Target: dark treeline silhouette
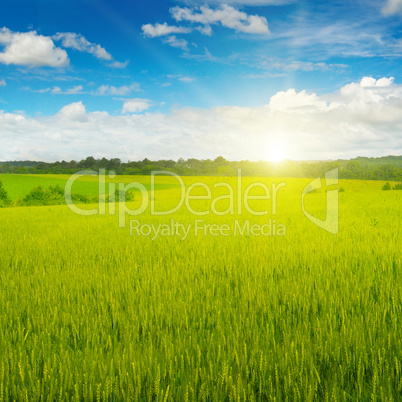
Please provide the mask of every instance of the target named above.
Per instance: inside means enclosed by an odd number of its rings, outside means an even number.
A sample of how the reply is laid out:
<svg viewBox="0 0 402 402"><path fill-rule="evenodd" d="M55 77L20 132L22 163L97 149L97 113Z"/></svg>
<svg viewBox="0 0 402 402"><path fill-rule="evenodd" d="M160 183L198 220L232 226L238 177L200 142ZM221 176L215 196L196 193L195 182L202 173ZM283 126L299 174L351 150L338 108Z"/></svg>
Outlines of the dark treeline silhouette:
<svg viewBox="0 0 402 402"><path fill-rule="evenodd" d="M322 161L318 162L297 162L288 160L278 163L274 163L261 161L253 162L247 160L238 162L225 160L221 155L213 160L200 160L192 158L185 160L181 158L177 161L171 160L164 160L152 161L148 159L124 163L119 158L105 159L107 158L97 159L91 156L79 161L58 161L53 163L26 161L0 162L0 173L25 174L71 174L83 171L90 171L97 172L102 168L108 172L113 171L118 175L148 175L154 171L170 171L180 175L197 176L234 176L240 168L243 176L284 177L318 177L335 168L339 168L339 177L343 179L356 179L402 181L402 156L390 156L379 158L369 158L361 157L350 160Z"/></svg>

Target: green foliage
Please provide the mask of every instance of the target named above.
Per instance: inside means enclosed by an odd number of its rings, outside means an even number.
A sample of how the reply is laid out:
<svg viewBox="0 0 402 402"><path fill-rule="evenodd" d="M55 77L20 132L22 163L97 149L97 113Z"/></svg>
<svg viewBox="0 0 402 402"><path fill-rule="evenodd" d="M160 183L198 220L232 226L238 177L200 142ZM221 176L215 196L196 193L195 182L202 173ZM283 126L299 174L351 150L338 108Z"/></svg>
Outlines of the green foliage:
<svg viewBox="0 0 402 402"><path fill-rule="evenodd" d="M10 200L9 199L8 194L3 185L1 181L0 182L0 207L9 204Z"/></svg>
<svg viewBox="0 0 402 402"><path fill-rule="evenodd" d="M402 190L402 183L399 183L397 184L392 188L395 190Z"/></svg>
<svg viewBox="0 0 402 402"><path fill-rule="evenodd" d="M387 182L387 183L383 185L382 190L387 191L392 189L392 188L389 182Z"/></svg>
<svg viewBox="0 0 402 402"><path fill-rule="evenodd" d="M116 188L114 196L114 200L117 202L122 202L127 201L127 202L135 200L134 199L134 193L131 191L125 191L117 189Z"/></svg>
<svg viewBox="0 0 402 402"><path fill-rule="evenodd" d="M38 186L30 190L30 192L24 197L15 203L18 206L30 206L53 205L59 205L65 203L64 191L58 184L54 186L50 186L46 189L42 188L42 186ZM84 203L97 202L99 197L88 197L84 195L74 193L71 198L74 203Z"/></svg>
<svg viewBox="0 0 402 402"><path fill-rule="evenodd" d="M137 168L126 168L124 171L124 175L137 175L141 174L141 170Z"/></svg>
<svg viewBox="0 0 402 402"><path fill-rule="evenodd" d="M74 203L80 203L84 204L86 203L97 202L97 197L90 197L80 194L72 194L71 198Z"/></svg>
<svg viewBox="0 0 402 402"><path fill-rule="evenodd" d="M339 192L345 192L345 189L342 187L340 187L339 190Z"/></svg>
<svg viewBox="0 0 402 402"><path fill-rule="evenodd" d="M22 200L25 205L48 205L60 203L64 202L64 191L57 185L55 186L49 186L48 189L44 189L40 186L33 188Z"/></svg>

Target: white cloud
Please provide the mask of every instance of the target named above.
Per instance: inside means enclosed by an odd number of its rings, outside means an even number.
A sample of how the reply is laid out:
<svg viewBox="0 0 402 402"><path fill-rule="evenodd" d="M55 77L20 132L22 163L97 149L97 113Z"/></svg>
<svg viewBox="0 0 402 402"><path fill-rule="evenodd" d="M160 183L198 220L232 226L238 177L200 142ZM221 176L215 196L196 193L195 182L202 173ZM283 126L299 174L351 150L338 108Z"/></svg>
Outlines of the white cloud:
<svg viewBox="0 0 402 402"><path fill-rule="evenodd" d="M205 26L220 24L225 27L244 33L257 34L270 34L266 18L256 15L250 15L225 4L217 9L212 9L207 6L203 6L193 9L188 8L174 7L170 10L174 19L179 22L184 21L201 24Z"/></svg>
<svg viewBox="0 0 402 402"><path fill-rule="evenodd" d="M268 106L271 110L276 111L286 111L291 110L294 112L298 110L303 113L309 109L314 111L318 109L325 110L327 106L327 103L319 98L316 94L309 94L304 90L299 93L296 92L295 89L289 89L287 92L281 91L272 97L270 101Z"/></svg>
<svg viewBox="0 0 402 402"><path fill-rule="evenodd" d="M366 13L361 13L360 18L335 18L333 13L321 13L299 18L294 17L277 26L275 35L266 54L275 53L279 49L289 48L293 50L297 49L297 54L303 54L305 59L314 60L319 59L323 60L334 59L340 56L347 57L357 56L362 58L377 56L388 57L393 54L396 56L402 54L397 48L397 41L390 35L389 28L385 23L381 24L373 23L372 12Z"/></svg>
<svg viewBox="0 0 402 402"><path fill-rule="evenodd" d="M278 6L293 3L298 0L225 0L224 3L228 5L243 6ZM222 0L207 0L202 2L205 4L222 4ZM182 0L182 2L188 4L193 5L197 5L200 3L199 0Z"/></svg>
<svg viewBox="0 0 402 402"><path fill-rule="evenodd" d="M1 79L0 82L0 88L2 86L6 86L6 81L3 79Z"/></svg>
<svg viewBox="0 0 402 402"><path fill-rule="evenodd" d="M91 43L83 36L80 34L69 32L65 33L58 33L53 36L54 40L61 41L63 47L67 48L71 48L77 50L81 52L86 52L92 54L99 59L108 60L112 60L112 56L104 48L97 44Z"/></svg>
<svg viewBox="0 0 402 402"><path fill-rule="evenodd" d="M110 67L115 68L121 69L127 67L128 63L129 65L129 60L127 60L124 62L113 61L113 62L109 64Z"/></svg>
<svg viewBox="0 0 402 402"><path fill-rule="evenodd" d="M387 1L382 10L383 14L386 16L388 16L400 13L402 14L402 0L387 0Z"/></svg>
<svg viewBox="0 0 402 402"><path fill-rule="evenodd" d="M82 85L78 85L71 88L66 89L64 90L58 86L54 86L53 88L45 88L36 90L32 90L32 89L28 87L24 88L26 90L37 93L44 93L61 94L66 95L79 94L83 92L83 87Z"/></svg>
<svg viewBox="0 0 402 402"><path fill-rule="evenodd" d="M256 67L261 68L272 71L283 71L287 72L300 71L304 71L308 72L315 71L327 71L337 69L344 69L348 67L347 65L343 64L330 64L322 62L310 62L294 60L283 60L272 58L267 58L263 57L262 60L256 63Z"/></svg>
<svg viewBox="0 0 402 402"><path fill-rule="evenodd" d="M169 44L170 46L181 49L185 51L188 51L188 43L186 40L177 38L177 37L173 35L163 39L163 43Z"/></svg>
<svg viewBox="0 0 402 402"><path fill-rule="evenodd" d="M387 78L385 77L382 78L377 80L372 77L363 77L360 83L361 87L387 87L391 85L394 81L394 77Z"/></svg>
<svg viewBox="0 0 402 402"><path fill-rule="evenodd" d="M24 32L13 32L4 27L0 31L0 45L5 46L4 51L0 53L0 63L17 65L41 67L41 66L58 67L65 67L70 63L66 51L55 46L51 38L42 35L38 35L36 31Z"/></svg>
<svg viewBox="0 0 402 402"><path fill-rule="evenodd" d="M86 92L92 95L102 95L123 96L128 94L134 91L140 91L140 84L135 82L129 85L125 85L118 87L110 85L101 85L96 91ZM71 88L63 89L57 86L34 90L29 87L25 87L24 89L32 92L41 93L47 93L68 95L84 93L82 85L77 85Z"/></svg>
<svg viewBox="0 0 402 402"><path fill-rule="evenodd" d="M139 91L141 86L137 83L133 83L130 85L125 85L118 87L113 86L109 85L103 85L98 88L97 94L102 95L115 95L115 96L119 95L121 96L126 95L132 92L133 91Z"/></svg>
<svg viewBox="0 0 402 402"><path fill-rule="evenodd" d="M83 87L82 85L78 85L71 88L64 90L64 91L62 90L58 87L54 87L51 92L53 93L62 94L68 94L66 95L77 94L82 93L83 89Z"/></svg>
<svg viewBox="0 0 402 402"><path fill-rule="evenodd" d="M136 98L138 99L134 99L126 100L123 105L122 112L123 114L128 113L140 113L146 110L150 107L150 100L146 99Z"/></svg>
<svg viewBox="0 0 402 402"><path fill-rule="evenodd" d="M87 120L86 107L82 104L82 100L78 102L72 103L63 107L59 112L58 114L62 120L66 120L74 122L74 121L79 122L83 122Z"/></svg>
<svg viewBox="0 0 402 402"><path fill-rule="evenodd" d="M64 107L55 116L25 117L21 114L0 112L0 160L26 159L43 160L79 159L93 154L130 160L189 157L202 158L212 158L220 154L231 160L249 159L253 160L266 159L269 155L270 144L279 138L284 145L285 157L305 160L344 158L362 155L377 156L402 153L402 86L391 82L391 78L387 79L389 86L362 86L366 80L348 84L338 91L324 95L292 90L281 92L271 97L266 107L247 107L223 106L210 109L183 108L164 114L159 112L139 114L151 105L148 99L125 99L123 116L112 116L105 112L87 112L82 102L73 103Z"/></svg>
<svg viewBox="0 0 402 402"><path fill-rule="evenodd" d="M209 25L203 25L205 26L201 26L194 28L204 35L209 36L211 36L213 32L211 26Z"/></svg>
<svg viewBox="0 0 402 402"><path fill-rule="evenodd" d="M196 79L191 77L189 77L183 76L185 77L181 77L177 79L182 82L189 83L196 81Z"/></svg>
<svg viewBox="0 0 402 402"><path fill-rule="evenodd" d="M170 79L175 79L182 82L189 83L196 81L196 78L191 77L187 76L179 75L168 75L166 76Z"/></svg>
<svg viewBox="0 0 402 402"><path fill-rule="evenodd" d="M24 90L26 90L38 93L46 93L51 91L52 89L52 88L47 88L35 90L33 90L29 87L25 87ZM54 87L53 89L58 88L61 89L58 87Z"/></svg>
<svg viewBox="0 0 402 402"><path fill-rule="evenodd" d="M383 78L377 80L376 85L378 87L387 87L393 84L394 80L394 77L390 77L390 78L383 77Z"/></svg>
<svg viewBox="0 0 402 402"><path fill-rule="evenodd" d="M69 89L67 89L65 93L68 94L77 94L82 92L83 90L83 86L81 85L77 85L79 86L75 86Z"/></svg>
<svg viewBox="0 0 402 402"><path fill-rule="evenodd" d="M217 62L225 64L228 64L230 61L230 59L233 59L233 55L226 58L220 58L213 55L212 55L206 47L204 47L204 53L202 54L194 54L186 53L182 55L183 58L192 59L200 61L204 61Z"/></svg>
<svg viewBox="0 0 402 402"><path fill-rule="evenodd" d="M161 24L157 23L155 24L146 24L142 26L142 29L144 36L151 37L151 38L163 36L172 34L177 33L189 33L193 30L192 29L184 27L170 26L166 23Z"/></svg>
<svg viewBox="0 0 402 402"><path fill-rule="evenodd" d="M375 79L371 77L363 77L360 83L361 86L364 87L375 87L376 85L376 79Z"/></svg>

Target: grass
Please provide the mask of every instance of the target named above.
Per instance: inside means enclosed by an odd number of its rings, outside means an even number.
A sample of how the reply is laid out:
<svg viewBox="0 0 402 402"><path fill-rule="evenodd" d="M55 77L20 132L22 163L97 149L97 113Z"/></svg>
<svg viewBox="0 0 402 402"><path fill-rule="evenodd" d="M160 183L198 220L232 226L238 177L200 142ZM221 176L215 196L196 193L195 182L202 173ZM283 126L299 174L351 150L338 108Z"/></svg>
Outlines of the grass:
<svg viewBox="0 0 402 402"><path fill-rule="evenodd" d="M39 186L46 188L58 185L62 188L64 188L68 179L72 176L68 175L34 175L12 174L0 174L0 180L6 189L11 200L23 197L29 193L32 188ZM87 196L95 196L99 194L99 188L98 177L83 176L74 182L73 189L72 188L73 194L81 194ZM131 176L118 176L113 179L107 178L107 183L129 183L134 180L139 183L143 184L148 189L150 189L150 176L135 176L135 179ZM156 183L156 189L165 189L175 187L177 183L167 184L163 183Z"/></svg>
<svg viewBox="0 0 402 402"><path fill-rule="evenodd" d="M0 400L198 400L213 401L246 400L379 400L402 400L402 334L401 207L401 192L383 192L379 182L341 181L339 234L333 235L315 226L303 216L300 205L301 192L308 179L284 179L288 186L278 194L278 212L273 218L286 226L286 236L197 236L192 231L184 242L177 236L158 237L153 242L149 236L130 236L129 225L119 229L116 215L78 216L64 206L0 209ZM268 219L246 213L222 216L208 215L195 218L184 207L170 216L151 216L149 210L135 218L146 224L167 224L172 220L192 225L199 218L207 224L234 224L236 220L263 224ZM159 177L155 200L160 207L168 208L177 204L179 193L172 177ZM325 193L310 194L305 203L310 213L322 213ZM201 211L210 206L209 200L193 202L194 209ZM219 178L202 178L203 182L214 185ZM188 177L184 180L189 185L201 179ZM141 203L139 199L129 205L135 209ZM244 186L256 180L243 178ZM224 190L215 189L214 196ZM0 179L8 187L3 175ZM235 179L224 179L235 184Z"/></svg>

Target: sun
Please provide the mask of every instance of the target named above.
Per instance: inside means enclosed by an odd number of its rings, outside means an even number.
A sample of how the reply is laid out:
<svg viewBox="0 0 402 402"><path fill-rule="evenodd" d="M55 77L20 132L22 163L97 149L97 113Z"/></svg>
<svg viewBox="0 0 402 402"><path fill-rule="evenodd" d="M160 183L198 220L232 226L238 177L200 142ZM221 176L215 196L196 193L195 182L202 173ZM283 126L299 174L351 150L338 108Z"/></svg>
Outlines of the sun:
<svg viewBox="0 0 402 402"><path fill-rule="evenodd" d="M281 162L286 158L287 154L287 150L285 144L281 141L277 140L268 145L268 160L272 162L277 163Z"/></svg>

